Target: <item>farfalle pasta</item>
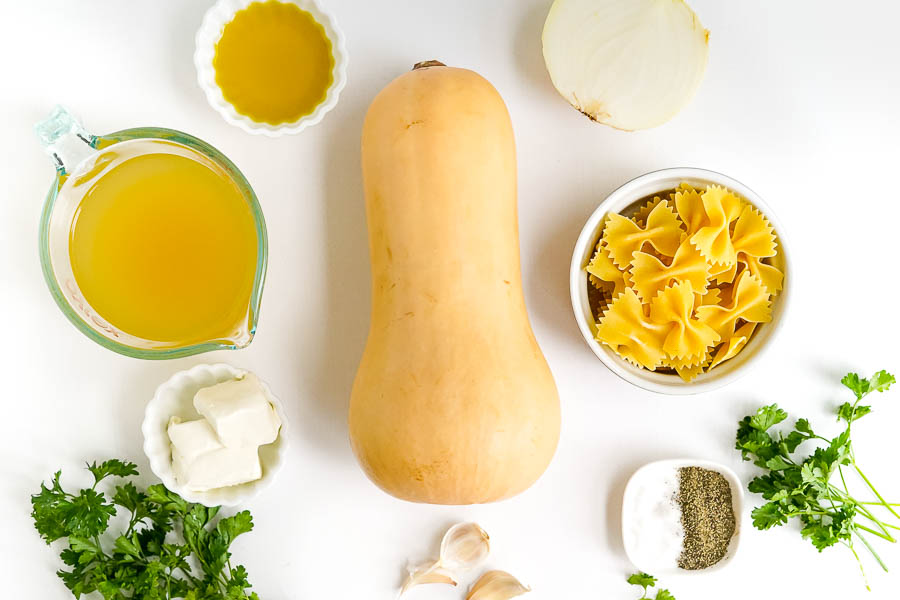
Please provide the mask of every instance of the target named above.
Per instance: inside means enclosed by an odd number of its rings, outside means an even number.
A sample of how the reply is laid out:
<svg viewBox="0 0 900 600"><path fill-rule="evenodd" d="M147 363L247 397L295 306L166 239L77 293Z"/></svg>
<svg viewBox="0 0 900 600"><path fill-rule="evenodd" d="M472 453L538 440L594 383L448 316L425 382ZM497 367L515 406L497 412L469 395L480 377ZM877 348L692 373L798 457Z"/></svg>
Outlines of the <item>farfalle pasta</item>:
<svg viewBox="0 0 900 600"><path fill-rule="evenodd" d="M656 325L662 325L667 328L663 349L668 357L679 361L690 360L695 357L701 357L705 355L708 348L713 346L722 337L712 326L693 316L694 294L691 281L679 281L661 291L651 299L649 320Z"/></svg>
<svg viewBox="0 0 900 600"><path fill-rule="evenodd" d="M649 302L661 291L672 282L685 281L691 283L694 291L701 295L705 294L708 286L709 265L701 254L686 238L678 248L668 265L655 256L644 252L638 251L633 254L630 271L634 287L639 295L645 302Z"/></svg>
<svg viewBox="0 0 900 600"><path fill-rule="evenodd" d="M633 253L640 250L645 246L651 247L663 255L673 256L679 246L684 235L677 215L667 201L658 203L647 216L645 225L641 225L632 220L617 214L611 214L606 222L601 242L615 264L625 271L630 264Z"/></svg>
<svg viewBox="0 0 900 600"><path fill-rule="evenodd" d="M612 286L611 296L615 297L622 293L627 285L630 284L630 273L627 271L620 271L611 258L608 249L604 248L599 248L586 268L587 272L597 280L592 280L598 289L604 290L610 288L599 282L604 282Z"/></svg>
<svg viewBox="0 0 900 600"><path fill-rule="evenodd" d="M596 339L636 366L653 371L674 372L687 382L740 354L761 324L771 321L773 300L783 287L784 274L777 265L778 244L775 231L762 212L733 192L717 185L700 189L683 182L668 194L662 193L642 203L630 217L613 213L607 217L595 251L586 269L593 290L590 295L596 321Z"/></svg>
<svg viewBox="0 0 900 600"><path fill-rule="evenodd" d="M627 288L624 292L614 299L597 324L597 337L615 349L618 354L630 362L648 369L653 370L660 365L665 355L663 347L668 331L664 325L654 325L645 314L643 305L633 289Z"/></svg>
<svg viewBox="0 0 900 600"><path fill-rule="evenodd" d="M736 252L733 245L731 234L731 223L739 218L742 208L741 201L736 195L718 186L711 186L701 195L704 214L702 225L690 238L691 242L711 264L730 265L736 262Z"/></svg>
<svg viewBox="0 0 900 600"><path fill-rule="evenodd" d="M766 289L760 281L748 271L742 271L736 283L732 286L730 298L727 302L715 305L706 305L697 307L695 311L698 319L713 328L720 336L723 341L730 339L736 330L738 320L754 323L763 323L771 320L771 306L770 297Z"/></svg>

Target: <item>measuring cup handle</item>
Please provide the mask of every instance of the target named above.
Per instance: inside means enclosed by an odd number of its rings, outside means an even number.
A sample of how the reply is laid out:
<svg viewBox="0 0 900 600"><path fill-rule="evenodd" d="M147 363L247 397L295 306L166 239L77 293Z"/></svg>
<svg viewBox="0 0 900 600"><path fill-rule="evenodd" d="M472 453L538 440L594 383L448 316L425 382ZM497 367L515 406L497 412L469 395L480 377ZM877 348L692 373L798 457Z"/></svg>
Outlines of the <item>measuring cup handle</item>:
<svg viewBox="0 0 900 600"><path fill-rule="evenodd" d="M48 117L34 126L34 130L47 154L51 156L59 173L65 175L88 157L96 152L95 146L97 137L85 130L81 123L62 106L57 105Z"/></svg>

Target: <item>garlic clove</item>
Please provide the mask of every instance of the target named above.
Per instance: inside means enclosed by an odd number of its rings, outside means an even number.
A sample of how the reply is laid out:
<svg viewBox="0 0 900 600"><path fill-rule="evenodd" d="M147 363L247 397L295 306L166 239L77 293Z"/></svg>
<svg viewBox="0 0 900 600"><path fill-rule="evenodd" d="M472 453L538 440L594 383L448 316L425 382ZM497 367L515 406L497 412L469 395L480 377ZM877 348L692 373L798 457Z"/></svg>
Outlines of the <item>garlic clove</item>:
<svg viewBox="0 0 900 600"><path fill-rule="evenodd" d="M437 561L427 561L425 562L407 566L409 575L400 590L398 597L402 595L415 586L426 584L447 584L452 586L456 586L457 582L451 573L446 569L440 566Z"/></svg>
<svg viewBox="0 0 900 600"><path fill-rule="evenodd" d="M487 557L490 551L489 536L481 527L474 523L461 523L451 527L443 537L441 544L439 563L441 567L453 572L470 570L480 565Z"/></svg>
<svg viewBox="0 0 900 600"><path fill-rule="evenodd" d="M525 586L521 583L512 575L504 571L494 570L486 573L472 586L465 600L508 600L531 591L529 587Z"/></svg>

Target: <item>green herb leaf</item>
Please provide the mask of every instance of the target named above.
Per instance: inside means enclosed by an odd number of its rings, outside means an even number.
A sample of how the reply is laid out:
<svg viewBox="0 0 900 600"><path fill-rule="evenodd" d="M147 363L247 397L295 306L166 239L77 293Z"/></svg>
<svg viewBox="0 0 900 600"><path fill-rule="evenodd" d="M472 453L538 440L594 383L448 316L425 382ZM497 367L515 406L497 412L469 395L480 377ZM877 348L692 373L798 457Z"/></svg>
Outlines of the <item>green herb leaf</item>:
<svg viewBox="0 0 900 600"><path fill-rule="evenodd" d="M648 599L648 588L654 588L658 579L647 573L640 572L630 575L626 580L630 584L642 587L643 592L640 600L644 600ZM655 600L675 600L674 596L666 589L659 589L656 593ZM250 596L250 600L259 600L254 594Z"/></svg>
<svg viewBox="0 0 900 600"><path fill-rule="evenodd" d="M807 419L799 419L795 425L795 429L799 432L807 434L809 436L815 435Z"/></svg>
<svg viewBox="0 0 900 600"><path fill-rule="evenodd" d="M190 509L191 505L175 493L170 491L161 484L152 485L147 488L147 497L149 501L157 505L165 511L173 513L182 516L186 515Z"/></svg>
<svg viewBox="0 0 900 600"><path fill-rule="evenodd" d="M631 575L626 579L629 584L640 586L644 588L654 587L658 579L648 573L639 572Z"/></svg>
<svg viewBox="0 0 900 600"><path fill-rule="evenodd" d="M864 379L853 373L848 373L840 382L855 395L855 402L845 402L837 408L838 420L846 423L845 429L832 439L827 440L815 434L808 420L800 418L787 436L769 430L788 416L775 405L761 407L755 415L745 417L739 422L736 438L736 449L740 450L743 458L764 469L764 473L752 479L747 486L751 492L760 494L768 502L752 510L753 525L760 530L783 525L794 517L802 523L801 534L820 551L838 544L848 546L859 561L853 542L861 542L883 568L887 569L867 537L871 536L895 541L888 528L900 529L900 516L878 492L856 463L851 438L852 423L873 411L871 406L859 404L860 400L873 391L887 391L895 382L894 377L885 371L879 371L869 379ZM861 502L852 497L844 473L857 474L874 498ZM819 444L810 455L803 457L794 455L805 440ZM882 521L879 509L883 509L898 520L887 523ZM840 472L840 481L831 481Z"/></svg>
<svg viewBox="0 0 900 600"><path fill-rule="evenodd" d="M107 477L111 476L122 477L137 475L138 473L136 464L115 459L111 459L98 464L95 462L86 466L93 475L95 480L95 484Z"/></svg>
<svg viewBox="0 0 900 600"><path fill-rule="evenodd" d="M755 478L747 485L750 492L761 494L766 500L772 500L775 495L780 491L784 489L784 484L776 478L777 474L766 474Z"/></svg>
<svg viewBox="0 0 900 600"><path fill-rule="evenodd" d="M135 535L133 539L126 538L125 536L119 536L115 541L115 548L123 554L137 558L141 557L140 545Z"/></svg>
<svg viewBox="0 0 900 600"><path fill-rule="evenodd" d="M61 473L57 471L54 475L50 489L42 483L40 493L31 496L32 510L32 518L39 534L48 543L67 536L72 532L66 526L66 515L72 509L66 493L62 491L59 482Z"/></svg>
<svg viewBox="0 0 900 600"><path fill-rule="evenodd" d="M839 422L841 420L851 424L854 421L871 412L871 407L864 405L854 405L846 402L838 407L837 413Z"/></svg>
<svg viewBox="0 0 900 600"><path fill-rule="evenodd" d="M792 467L793 465L785 460L782 456L776 456L766 461L766 467L774 471L780 471Z"/></svg>
<svg viewBox="0 0 900 600"><path fill-rule="evenodd" d="M92 489L82 489L78 496L73 497L67 507L61 507L60 515L64 520L65 528L71 535L83 537L93 537L98 536L106 530L110 516L116 515L116 508L111 504L107 503L104 495Z"/></svg>
<svg viewBox="0 0 900 600"><path fill-rule="evenodd" d="M860 375L850 372L841 379L841 383L846 387L852 391L858 400L865 396L869 391L869 381L858 376Z"/></svg>
<svg viewBox="0 0 900 600"><path fill-rule="evenodd" d="M750 426L760 431L766 431L775 425L785 420L788 416L786 412L779 408L776 403L771 405L762 407L758 409L757 414L750 419Z"/></svg>
<svg viewBox="0 0 900 600"><path fill-rule="evenodd" d="M851 461L850 430L847 429L831 441L829 448L829 457L834 456L834 463L842 465L849 465Z"/></svg>
<svg viewBox="0 0 900 600"><path fill-rule="evenodd" d="M883 392L888 390L892 384L896 383L896 380L894 376L884 370L876 372L869 380L869 390L874 391Z"/></svg>
<svg viewBox="0 0 900 600"><path fill-rule="evenodd" d="M212 572L218 572L224 567L231 555L228 550L233 540L239 535L251 531L253 527L252 518L248 511L242 511L231 517L221 519L214 530L210 533L208 542L209 552L208 568Z"/></svg>
<svg viewBox="0 0 900 600"><path fill-rule="evenodd" d="M147 495L137 490L133 483L128 482L123 485L116 486L114 495L112 499L113 503L123 507L133 513L144 508L144 503L147 499Z"/></svg>
<svg viewBox="0 0 900 600"><path fill-rule="evenodd" d="M741 423L741 428L739 429L736 441L736 449L741 450L743 460L753 460L756 465L764 468L766 461L778 455L779 451L777 444L768 433L761 431L750 426L750 417L746 417Z"/></svg>
<svg viewBox="0 0 900 600"><path fill-rule="evenodd" d="M810 438L799 431L792 431L789 435L782 440L779 446L782 451L782 455L787 456L794 452L800 444Z"/></svg>
<svg viewBox="0 0 900 600"><path fill-rule="evenodd" d="M87 538L83 538L76 536L69 536L69 543L72 550L79 553L88 552L94 554L98 554L102 553L102 548L94 540Z"/></svg>
<svg viewBox="0 0 900 600"><path fill-rule="evenodd" d="M764 530L787 523L787 517L785 516L779 503L775 502L768 502L768 503L754 509L751 513L753 525L758 529Z"/></svg>
<svg viewBox="0 0 900 600"><path fill-rule="evenodd" d="M826 491L827 485L827 479L825 474L820 467L813 467L811 462L805 462L801 468L801 474L803 482L814 489L820 492Z"/></svg>
<svg viewBox="0 0 900 600"><path fill-rule="evenodd" d="M98 592L106 599L170 600L176 598L199 600L259 600L252 591L244 566L231 567L229 547L235 538L253 529L252 518L247 510L215 522L219 508L192 504L160 485L152 486L144 493L129 480L115 486L111 503L97 485L109 477L127 477L138 474L134 464L116 459L86 466L95 478L94 486L73 494L62 490L59 471L54 475L49 486L42 482L40 492L31 497L33 519L39 534L48 542L66 537L68 544L60 553L61 560L69 570L58 570L58 576L75 597ZM119 506L130 513L126 530L115 533L108 531L111 517ZM114 539L109 552L100 544L101 539ZM173 542L180 531L186 543L167 543L167 538ZM201 564L203 575L196 575L192 564Z"/></svg>

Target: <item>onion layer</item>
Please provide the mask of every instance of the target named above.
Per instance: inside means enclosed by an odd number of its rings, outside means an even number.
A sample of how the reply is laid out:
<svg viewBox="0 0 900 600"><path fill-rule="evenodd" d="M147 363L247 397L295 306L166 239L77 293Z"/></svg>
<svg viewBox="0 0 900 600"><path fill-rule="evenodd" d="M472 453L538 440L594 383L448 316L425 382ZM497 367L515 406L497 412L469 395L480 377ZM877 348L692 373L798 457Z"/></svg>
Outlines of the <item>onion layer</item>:
<svg viewBox="0 0 900 600"><path fill-rule="evenodd" d="M578 110L593 120L622 130L636 130L658 126L672 118L691 100L703 78L708 58L708 32L684 0L555 0L545 22L542 39L545 62L554 85L561 95Z"/></svg>

